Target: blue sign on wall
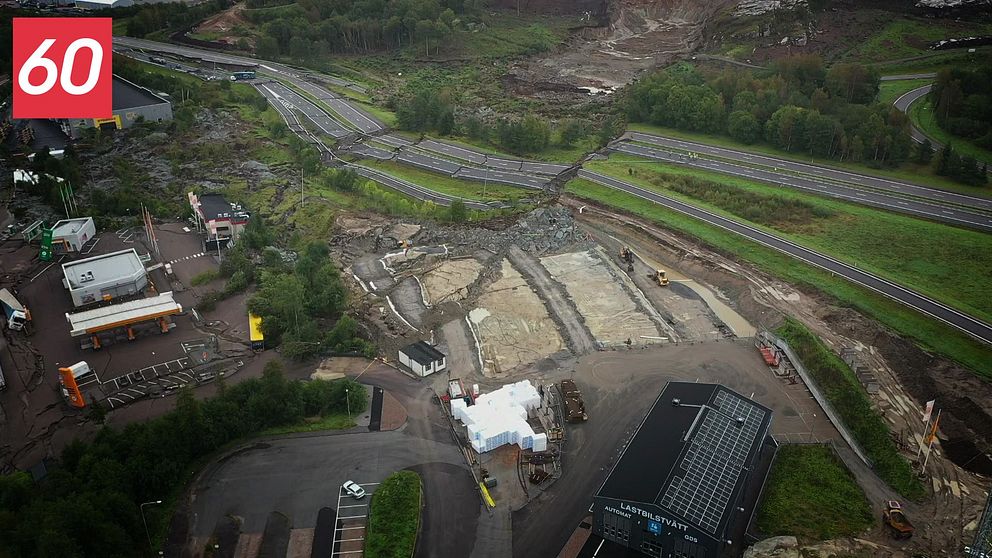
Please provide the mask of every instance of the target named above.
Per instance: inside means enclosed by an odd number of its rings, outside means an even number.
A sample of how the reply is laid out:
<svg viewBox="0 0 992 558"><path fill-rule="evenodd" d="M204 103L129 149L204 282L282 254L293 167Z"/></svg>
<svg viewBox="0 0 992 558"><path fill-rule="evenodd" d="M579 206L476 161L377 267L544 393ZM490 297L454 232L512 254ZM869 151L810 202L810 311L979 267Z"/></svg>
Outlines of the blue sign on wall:
<svg viewBox="0 0 992 558"><path fill-rule="evenodd" d="M661 535L661 524L658 522L649 519L648 524L648 530L652 533L656 535Z"/></svg>

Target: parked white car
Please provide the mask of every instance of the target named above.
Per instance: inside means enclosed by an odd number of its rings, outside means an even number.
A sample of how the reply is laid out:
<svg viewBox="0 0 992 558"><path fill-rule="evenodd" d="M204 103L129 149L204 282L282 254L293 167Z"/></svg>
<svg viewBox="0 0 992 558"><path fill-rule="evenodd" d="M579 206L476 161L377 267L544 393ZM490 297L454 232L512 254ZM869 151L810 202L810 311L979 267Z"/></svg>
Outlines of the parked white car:
<svg viewBox="0 0 992 558"><path fill-rule="evenodd" d="M353 481L349 480L344 483L342 487L347 494L357 499L363 498L366 494L365 490L359 485Z"/></svg>

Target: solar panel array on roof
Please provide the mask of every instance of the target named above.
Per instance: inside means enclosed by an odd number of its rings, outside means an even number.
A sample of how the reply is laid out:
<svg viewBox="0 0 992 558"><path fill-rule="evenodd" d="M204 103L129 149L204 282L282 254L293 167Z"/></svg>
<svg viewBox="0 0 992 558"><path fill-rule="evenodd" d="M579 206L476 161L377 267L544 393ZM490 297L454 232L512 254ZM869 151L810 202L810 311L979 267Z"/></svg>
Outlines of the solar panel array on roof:
<svg viewBox="0 0 992 558"><path fill-rule="evenodd" d="M743 474L748 455L762 429L766 412L749 401L720 388L712 402L713 409L703 408L699 411L705 415L688 442L689 449L676 467L676 472L682 471L681 476L674 477L660 499L656 503L691 521L711 534L716 534L739 477Z"/></svg>

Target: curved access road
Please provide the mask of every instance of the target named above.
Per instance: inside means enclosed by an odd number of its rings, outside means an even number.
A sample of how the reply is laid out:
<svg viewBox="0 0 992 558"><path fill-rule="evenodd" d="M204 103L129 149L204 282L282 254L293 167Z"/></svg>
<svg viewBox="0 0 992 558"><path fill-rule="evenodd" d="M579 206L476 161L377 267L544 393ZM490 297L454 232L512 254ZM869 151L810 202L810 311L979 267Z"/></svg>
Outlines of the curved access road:
<svg viewBox="0 0 992 558"><path fill-rule="evenodd" d="M823 181L823 185L828 188L838 183L860 188L907 197L917 198L930 202L971 208L984 211L992 211L992 199L975 197L916 184L842 170L831 167L811 164L766 155L714 146L675 138L637 132L630 132L625 136L634 141L664 148L690 152L736 162L744 165L772 167L775 172L787 178L798 174Z"/></svg>
<svg viewBox="0 0 992 558"><path fill-rule="evenodd" d="M508 207L508 205L500 202L493 202L487 203L451 196L434 191L374 169L353 163L346 163L345 167L353 170L359 175L415 198L425 201L430 201L438 205L449 206L455 200L461 200L467 208L483 211Z"/></svg>
<svg viewBox="0 0 992 558"><path fill-rule="evenodd" d="M602 174L580 169L577 176L604 186L624 192L684 214L744 237L748 239L845 278L855 283L891 298L911 308L940 320L982 341L992 344L992 326L925 296L847 264L756 228L721 216L680 201Z"/></svg>
<svg viewBox="0 0 992 558"><path fill-rule="evenodd" d="M932 83L905 93L893 101L893 105L901 111L908 114L909 108L912 104L929 93L932 88ZM925 134L914 125L911 124L911 135L914 141L921 143L928 138ZM941 149L943 145L932 138L929 139L935 150Z"/></svg>

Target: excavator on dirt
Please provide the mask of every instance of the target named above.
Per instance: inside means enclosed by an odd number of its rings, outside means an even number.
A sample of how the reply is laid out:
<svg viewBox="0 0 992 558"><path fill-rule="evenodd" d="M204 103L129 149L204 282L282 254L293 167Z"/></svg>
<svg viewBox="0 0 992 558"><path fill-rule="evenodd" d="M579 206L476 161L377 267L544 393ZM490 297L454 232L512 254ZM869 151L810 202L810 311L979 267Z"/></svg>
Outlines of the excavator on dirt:
<svg viewBox="0 0 992 558"><path fill-rule="evenodd" d="M628 272L632 272L634 268L633 264L634 258L633 253L627 246L621 246L619 253L619 257L622 263L626 263L627 269Z"/></svg>
<svg viewBox="0 0 992 558"><path fill-rule="evenodd" d="M661 286L669 286L670 281L666 274L666 270L657 269L659 270L655 270L654 277L653 277L657 282Z"/></svg>
<svg viewBox="0 0 992 558"><path fill-rule="evenodd" d="M893 500L888 500L885 505L882 517L883 521L888 527L895 539L908 539L912 537L915 529L903 512L900 502Z"/></svg>

